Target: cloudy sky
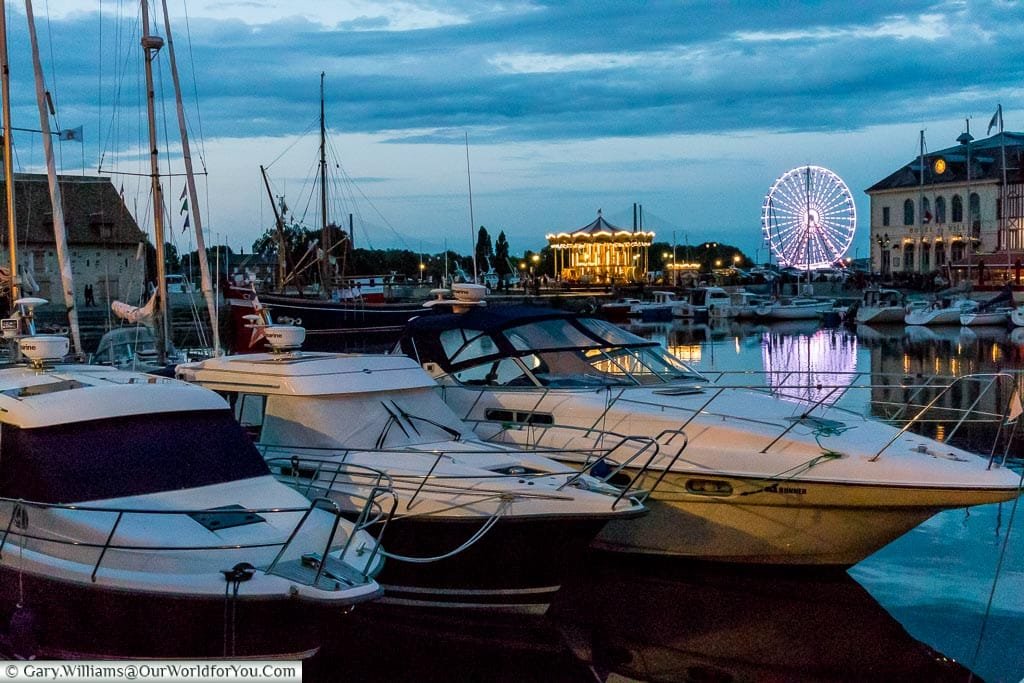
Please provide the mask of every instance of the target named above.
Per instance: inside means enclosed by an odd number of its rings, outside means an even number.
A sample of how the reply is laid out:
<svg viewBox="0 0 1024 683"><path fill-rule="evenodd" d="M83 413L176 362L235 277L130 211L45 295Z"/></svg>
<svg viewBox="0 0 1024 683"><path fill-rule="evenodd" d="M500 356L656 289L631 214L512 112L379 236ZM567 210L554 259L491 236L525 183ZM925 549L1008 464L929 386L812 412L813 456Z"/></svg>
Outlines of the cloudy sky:
<svg viewBox="0 0 1024 683"><path fill-rule="evenodd" d="M204 221L219 240L246 248L274 220L258 167L267 166L270 181L296 218L317 223L310 176L316 168L320 73L325 71L334 218L354 212L358 244L439 251L443 244L468 253L471 233L465 140L468 135L474 222L508 234L513 251L542 247L544 234L590 223L599 208L614 223L630 226L633 201L643 204L647 228L681 244L716 240L734 243L764 261L759 219L763 197L775 178L796 165L814 164L830 168L845 180L856 198L860 226L849 256L866 256L868 200L863 190L915 156L922 128L930 150L951 146L970 118L974 137L984 137L992 112L1002 102L1007 130L1024 130L1024 10L1018 2L671 2L496 0L492 2L413 0L168 0L197 163L203 167ZM138 2L121 0L34 0L47 86L54 94L59 126L83 126L85 142L60 144L62 172L109 172L142 217L148 197L134 189L147 164L143 154ZM8 2L15 127L38 128L23 4ZM158 119L176 136L171 85L166 62L157 63ZM40 168L39 135L16 133L20 170ZM176 201L184 182L177 175L166 182L176 241L187 248Z"/></svg>

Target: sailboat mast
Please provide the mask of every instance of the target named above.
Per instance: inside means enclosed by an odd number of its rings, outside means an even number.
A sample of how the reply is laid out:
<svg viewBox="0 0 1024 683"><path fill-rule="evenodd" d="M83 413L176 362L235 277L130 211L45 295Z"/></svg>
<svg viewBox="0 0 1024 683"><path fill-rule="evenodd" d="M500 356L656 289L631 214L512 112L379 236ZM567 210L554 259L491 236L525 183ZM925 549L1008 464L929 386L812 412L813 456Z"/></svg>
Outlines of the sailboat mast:
<svg viewBox="0 0 1024 683"><path fill-rule="evenodd" d="M469 199L469 206L471 229L471 243L473 259L473 268L474 284L478 283L477 244L475 228L475 222L473 212L472 187L471 182L470 162L468 140L468 130L465 134L465 144L467 176Z"/></svg>
<svg viewBox="0 0 1024 683"><path fill-rule="evenodd" d="M325 73L322 71L320 89L320 175L322 234L321 239L322 256L321 263L321 278L324 296L330 297L330 260L329 256L331 248L329 241L327 205L326 141L324 87Z"/></svg>
<svg viewBox="0 0 1024 683"><path fill-rule="evenodd" d="M19 299L19 285L17 257L16 210L14 192L13 152L10 98L10 75L8 51L6 19L6 4L4 0L0 0L0 85L2 100L3 147L6 208L7 208L7 225L10 271L10 302Z"/></svg>
<svg viewBox="0 0 1024 683"><path fill-rule="evenodd" d="M186 123L182 101L180 81L175 57L174 46L166 0L162 0L163 18L172 78L175 91L177 115L190 205L189 215L195 232L200 266L201 289L205 299L210 320L214 354L220 356L219 324L203 231Z"/></svg>
<svg viewBox="0 0 1024 683"><path fill-rule="evenodd" d="M38 50L38 46L31 0L26 0L26 11L35 77L36 93L40 119L40 123L50 191L56 252L59 264L64 300L67 310L73 348L76 354L82 354L81 340L75 303L74 282L68 249L61 191L57 176L49 125L47 100L43 80L43 72Z"/></svg>
<svg viewBox="0 0 1024 683"><path fill-rule="evenodd" d="M165 364L168 334L168 315L164 237L163 210L164 205L159 175L157 136L155 113L155 98L152 63L157 53L163 46L163 39L150 33L149 9L147 0L141 0L142 28L141 46L144 50L145 66L147 112L149 133L151 186L154 218L154 234L156 257L157 300L154 312L156 332L156 347L159 364Z"/></svg>
<svg viewBox="0 0 1024 683"><path fill-rule="evenodd" d="M287 242L284 231L283 219L273 196L264 166L260 165L260 169L268 195L270 199L270 204L274 213L276 233L278 244L278 253L277 257L278 265L278 270L277 285L279 289L283 289L286 276L287 276Z"/></svg>
<svg viewBox="0 0 1024 683"><path fill-rule="evenodd" d="M807 205L806 210L805 253L805 265L808 291L811 287L810 249L811 213L811 167L807 166L805 170L805 175L806 179L805 183L806 201Z"/></svg>

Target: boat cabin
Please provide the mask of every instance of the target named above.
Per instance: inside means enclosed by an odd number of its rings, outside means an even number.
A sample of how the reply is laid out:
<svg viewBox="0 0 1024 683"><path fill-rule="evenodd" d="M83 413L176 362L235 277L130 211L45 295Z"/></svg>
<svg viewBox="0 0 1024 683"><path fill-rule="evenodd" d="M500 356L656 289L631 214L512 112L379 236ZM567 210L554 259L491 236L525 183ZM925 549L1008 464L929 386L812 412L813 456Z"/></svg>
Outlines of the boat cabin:
<svg viewBox="0 0 1024 683"><path fill-rule="evenodd" d="M600 319L529 306L508 306L477 309L461 314L428 315L411 320L398 346L399 350L415 359L437 377L447 376L462 384L487 386L563 388L660 384L681 379L703 380L701 376L656 343L637 336Z"/></svg>

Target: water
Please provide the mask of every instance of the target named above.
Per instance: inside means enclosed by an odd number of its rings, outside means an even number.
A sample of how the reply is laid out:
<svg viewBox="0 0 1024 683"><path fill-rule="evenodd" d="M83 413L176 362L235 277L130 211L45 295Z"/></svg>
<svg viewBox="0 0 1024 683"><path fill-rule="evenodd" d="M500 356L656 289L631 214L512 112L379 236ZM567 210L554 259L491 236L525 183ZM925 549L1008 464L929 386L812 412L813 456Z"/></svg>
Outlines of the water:
<svg viewBox="0 0 1024 683"><path fill-rule="evenodd" d="M1024 674L1024 548L1012 503L941 513L846 572L730 567L594 555L580 574L563 588L547 617L523 624L396 612L374 605L356 611L351 624L307 668L307 680L332 680L344 670L366 680L605 680L615 675L632 679L675 681L820 680L969 680L971 672L988 681L1020 681ZM789 323L772 327L734 324L713 327L678 323L638 325L631 330L660 341L701 371L815 369L824 378L840 378L853 371L900 374L915 378L918 373L977 373L1024 368L1024 334L995 330L820 329L816 323Z"/></svg>

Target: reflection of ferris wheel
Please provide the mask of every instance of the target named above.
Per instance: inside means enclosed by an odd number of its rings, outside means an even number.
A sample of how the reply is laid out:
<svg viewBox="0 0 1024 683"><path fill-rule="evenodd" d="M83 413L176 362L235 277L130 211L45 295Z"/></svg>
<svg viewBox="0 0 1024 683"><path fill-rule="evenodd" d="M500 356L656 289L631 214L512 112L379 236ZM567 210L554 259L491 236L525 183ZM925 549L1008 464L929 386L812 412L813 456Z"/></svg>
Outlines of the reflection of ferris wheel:
<svg viewBox="0 0 1024 683"><path fill-rule="evenodd" d="M790 170L775 181L765 198L762 213L762 227L766 241L780 266L808 269L830 266L843 257L852 241L856 225L856 211L851 192L841 178L828 169L817 166L806 166Z"/></svg>

